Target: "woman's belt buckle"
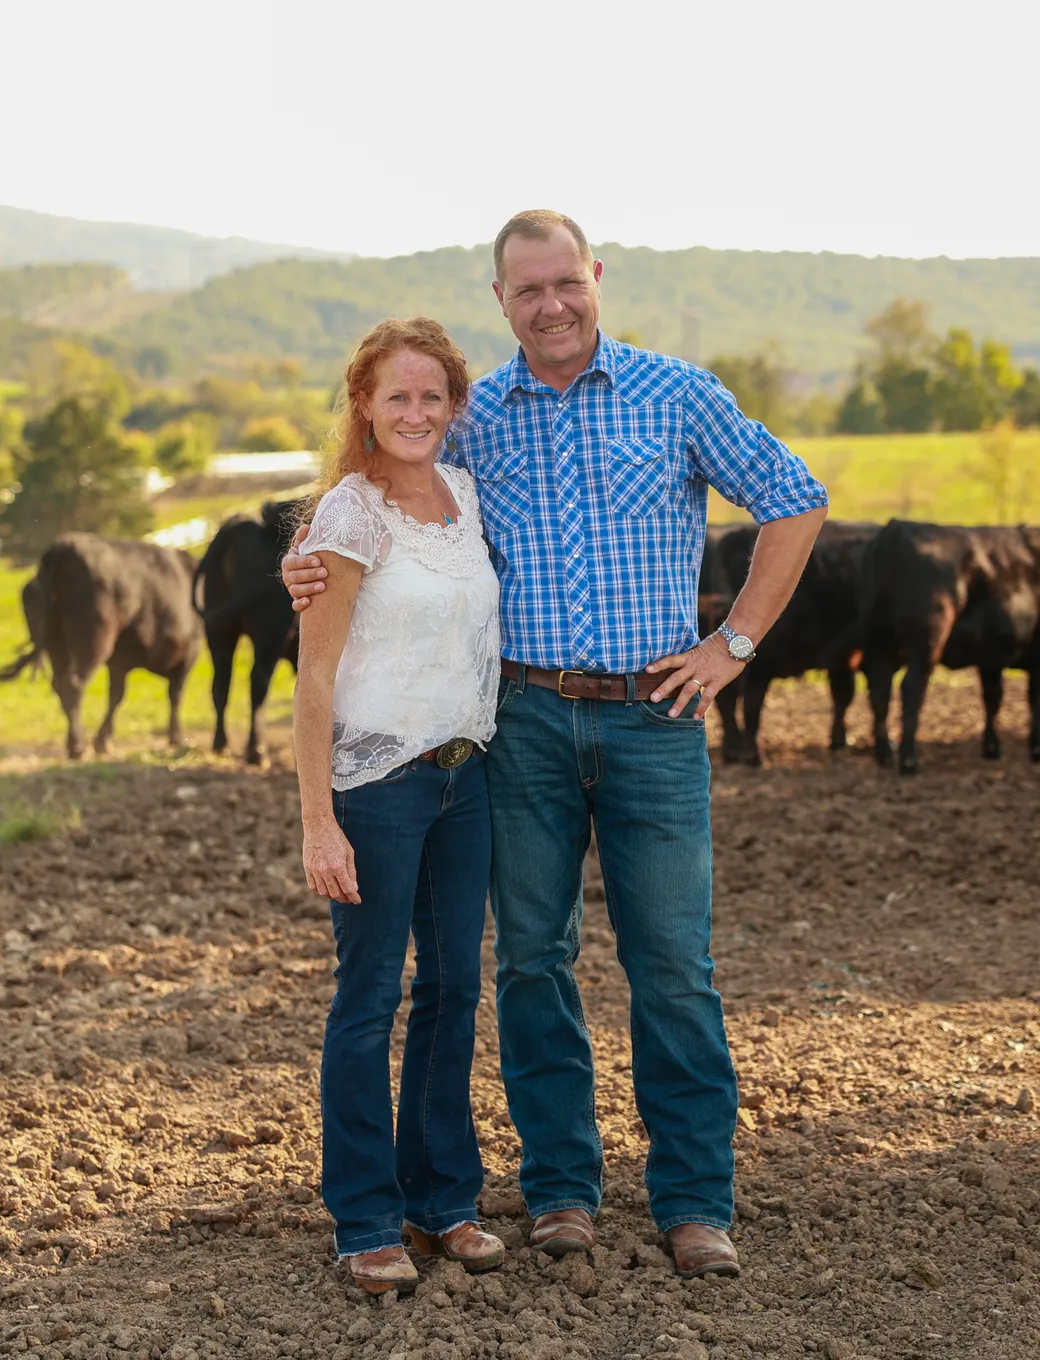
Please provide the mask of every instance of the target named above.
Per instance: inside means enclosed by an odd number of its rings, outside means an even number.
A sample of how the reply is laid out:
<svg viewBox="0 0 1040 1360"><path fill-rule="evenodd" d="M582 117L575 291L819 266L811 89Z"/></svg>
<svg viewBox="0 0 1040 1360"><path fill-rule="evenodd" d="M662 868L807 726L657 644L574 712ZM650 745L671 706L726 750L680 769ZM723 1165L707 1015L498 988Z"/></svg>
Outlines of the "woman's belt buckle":
<svg viewBox="0 0 1040 1360"><path fill-rule="evenodd" d="M439 749L436 758L436 763L441 769L450 770L456 768L466 761L474 751L474 743L471 739L456 737L443 744Z"/></svg>

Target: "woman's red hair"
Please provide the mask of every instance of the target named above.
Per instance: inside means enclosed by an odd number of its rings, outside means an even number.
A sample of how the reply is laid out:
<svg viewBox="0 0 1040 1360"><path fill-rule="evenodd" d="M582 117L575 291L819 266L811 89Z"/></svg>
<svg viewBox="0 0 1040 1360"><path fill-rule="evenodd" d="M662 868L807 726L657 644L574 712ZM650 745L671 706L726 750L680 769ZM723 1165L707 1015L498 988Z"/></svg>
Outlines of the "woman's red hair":
<svg viewBox="0 0 1040 1360"><path fill-rule="evenodd" d="M416 317L409 320L387 319L374 326L358 343L345 369L345 383L341 396L334 445L322 479L321 491L328 490L352 472L365 474L370 461L364 446L370 424L361 413L361 397L371 397L377 384L379 365L391 355L404 351L420 353L440 362L446 376L450 401L454 404L456 415L463 409L468 399L470 384L464 357L441 324L427 317Z"/></svg>

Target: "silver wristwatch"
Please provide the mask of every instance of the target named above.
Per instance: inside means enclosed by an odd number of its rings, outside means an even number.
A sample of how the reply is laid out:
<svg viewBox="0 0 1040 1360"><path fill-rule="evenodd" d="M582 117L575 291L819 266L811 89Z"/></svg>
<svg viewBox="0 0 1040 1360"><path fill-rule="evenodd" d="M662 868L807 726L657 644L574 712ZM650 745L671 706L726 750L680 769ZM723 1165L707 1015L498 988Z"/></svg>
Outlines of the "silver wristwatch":
<svg viewBox="0 0 1040 1360"><path fill-rule="evenodd" d="M718 626L717 631L727 643L730 656L736 660L747 663L756 658L755 646L751 639L745 635L737 633L731 626L724 622Z"/></svg>

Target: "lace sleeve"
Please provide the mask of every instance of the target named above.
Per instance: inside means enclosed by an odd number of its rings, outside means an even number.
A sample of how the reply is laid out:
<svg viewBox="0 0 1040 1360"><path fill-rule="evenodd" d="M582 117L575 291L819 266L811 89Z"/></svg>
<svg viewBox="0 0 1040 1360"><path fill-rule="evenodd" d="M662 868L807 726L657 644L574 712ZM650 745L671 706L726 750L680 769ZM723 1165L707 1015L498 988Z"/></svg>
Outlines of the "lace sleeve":
<svg viewBox="0 0 1040 1360"><path fill-rule="evenodd" d="M390 532L378 519L360 491L346 480L323 495L314 514L308 534L298 551L302 554L330 551L362 563L368 570L385 557L390 545Z"/></svg>

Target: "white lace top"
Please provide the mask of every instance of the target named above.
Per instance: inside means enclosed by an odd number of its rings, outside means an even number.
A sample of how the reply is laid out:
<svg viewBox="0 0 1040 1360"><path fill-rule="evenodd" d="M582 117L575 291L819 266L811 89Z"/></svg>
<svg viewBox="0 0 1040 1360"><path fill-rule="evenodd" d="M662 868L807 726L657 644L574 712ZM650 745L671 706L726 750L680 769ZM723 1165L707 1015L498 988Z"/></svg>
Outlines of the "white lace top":
<svg viewBox="0 0 1040 1360"><path fill-rule="evenodd" d="M377 780L416 756L457 736L483 744L493 735L499 673L498 581L485 546L473 479L465 470L438 464L461 513L453 525L422 524L385 501L383 492L358 473L350 474L320 500L300 553L330 551L362 563L365 569L335 683L332 784L339 791Z"/></svg>

